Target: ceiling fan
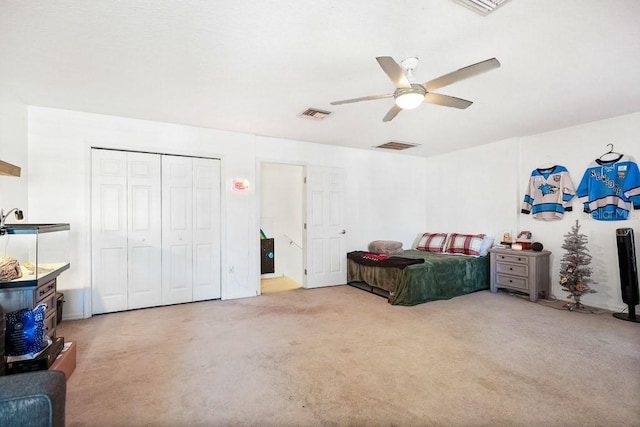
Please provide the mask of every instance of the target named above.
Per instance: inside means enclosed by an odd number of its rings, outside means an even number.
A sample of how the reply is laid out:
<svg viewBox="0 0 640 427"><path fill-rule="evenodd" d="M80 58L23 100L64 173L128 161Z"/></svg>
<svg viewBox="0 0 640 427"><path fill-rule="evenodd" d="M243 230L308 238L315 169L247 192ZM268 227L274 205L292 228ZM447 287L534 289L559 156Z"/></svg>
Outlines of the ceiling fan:
<svg viewBox="0 0 640 427"><path fill-rule="evenodd" d="M402 110L415 108L424 102L444 106L462 109L469 107L472 103L471 101L432 92L431 91L500 67L500 63L495 57L457 70L421 84L414 81L413 71L417 65L418 58L413 57L403 60L400 66L392 57L385 56L375 58L383 70L389 77L397 88L393 93L368 96L357 98L331 102L332 105L337 105L395 97L395 103L382 120L385 122L390 121Z"/></svg>

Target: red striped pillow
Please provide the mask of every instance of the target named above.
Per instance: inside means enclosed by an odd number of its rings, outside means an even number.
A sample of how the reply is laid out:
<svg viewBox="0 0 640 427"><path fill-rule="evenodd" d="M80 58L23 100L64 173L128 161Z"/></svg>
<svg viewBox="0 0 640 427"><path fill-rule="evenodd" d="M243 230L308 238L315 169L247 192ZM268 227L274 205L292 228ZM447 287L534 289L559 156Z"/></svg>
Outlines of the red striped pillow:
<svg viewBox="0 0 640 427"><path fill-rule="evenodd" d="M430 252L442 252L444 248L447 237L447 233L424 233L420 239L416 247L417 250L425 251Z"/></svg>
<svg viewBox="0 0 640 427"><path fill-rule="evenodd" d="M447 253L453 253L471 255L480 255L480 251L485 234L474 235L451 233L448 245L445 251Z"/></svg>

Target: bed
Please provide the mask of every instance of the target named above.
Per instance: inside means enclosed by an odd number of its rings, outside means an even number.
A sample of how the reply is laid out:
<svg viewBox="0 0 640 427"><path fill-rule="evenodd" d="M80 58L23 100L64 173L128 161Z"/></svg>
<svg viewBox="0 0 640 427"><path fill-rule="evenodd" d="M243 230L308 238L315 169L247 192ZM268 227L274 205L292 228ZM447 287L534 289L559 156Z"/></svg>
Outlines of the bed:
<svg viewBox="0 0 640 427"><path fill-rule="evenodd" d="M410 249L405 251L402 255L395 255L377 263L362 257L366 252L356 251L347 254L348 262L348 283L354 286L388 297L389 304L410 306L437 300L443 300L481 290L489 289L489 259L487 255L475 256ZM390 265L397 258L416 260L414 262L396 266Z"/></svg>

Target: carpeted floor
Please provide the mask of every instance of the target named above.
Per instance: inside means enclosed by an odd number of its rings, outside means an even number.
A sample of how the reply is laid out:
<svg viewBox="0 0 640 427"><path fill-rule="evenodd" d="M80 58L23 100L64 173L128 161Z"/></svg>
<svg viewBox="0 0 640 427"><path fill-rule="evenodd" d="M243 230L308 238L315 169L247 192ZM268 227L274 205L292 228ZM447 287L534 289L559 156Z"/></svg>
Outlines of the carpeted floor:
<svg viewBox="0 0 640 427"><path fill-rule="evenodd" d="M271 278L267 279L261 279L261 294L276 293L302 288L301 284L290 278L282 276L282 277Z"/></svg>
<svg viewBox="0 0 640 427"><path fill-rule="evenodd" d="M62 321L58 333L78 343L78 365L67 386L67 426L214 426L218 425L299 426L379 425L403 426L637 426L640 422L640 325L615 319L610 315L585 314L555 309L501 293L480 292L456 298L412 307L389 306L383 298L346 286L308 290L303 289L239 300L205 302L109 314L78 321Z"/></svg>

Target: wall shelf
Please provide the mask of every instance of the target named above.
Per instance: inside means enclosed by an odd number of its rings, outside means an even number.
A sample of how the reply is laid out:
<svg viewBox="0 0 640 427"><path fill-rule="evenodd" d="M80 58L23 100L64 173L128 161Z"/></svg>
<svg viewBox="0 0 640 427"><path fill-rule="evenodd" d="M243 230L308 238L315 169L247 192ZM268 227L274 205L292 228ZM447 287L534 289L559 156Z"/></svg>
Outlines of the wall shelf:
<svg viewBox="0 0 640 427"><path fill-rule="evenodd" d="M0 160L0 175L7 176L11 176L20 177L21 172L21 168L12 164Z"/></svg>

